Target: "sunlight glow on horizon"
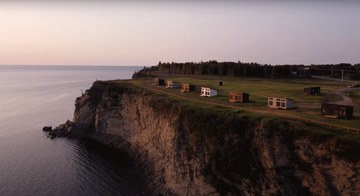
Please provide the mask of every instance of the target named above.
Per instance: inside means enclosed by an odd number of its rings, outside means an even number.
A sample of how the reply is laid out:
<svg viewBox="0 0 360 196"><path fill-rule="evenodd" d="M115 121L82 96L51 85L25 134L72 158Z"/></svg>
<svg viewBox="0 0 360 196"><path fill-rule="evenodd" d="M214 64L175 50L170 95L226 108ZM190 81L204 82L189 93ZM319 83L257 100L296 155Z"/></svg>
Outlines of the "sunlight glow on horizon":
<svg viewBox="0 0 360 196"><path fill-rule="evenodd" d="M85 4L68 2L51 4L39 3L28 4L14 3L0 3L0 23L1 27L0 42L0 64L73 65L153 65L160 61L166 62L203 61L209 60L254 62L274 64L304 64L337 63L347 62L352 63L360 63L360 40L358 36L360 32L360 4L310 3L279 3L275 4L265 3L238 3L232 2L211 4L197 3L110 3Z"/></svg>

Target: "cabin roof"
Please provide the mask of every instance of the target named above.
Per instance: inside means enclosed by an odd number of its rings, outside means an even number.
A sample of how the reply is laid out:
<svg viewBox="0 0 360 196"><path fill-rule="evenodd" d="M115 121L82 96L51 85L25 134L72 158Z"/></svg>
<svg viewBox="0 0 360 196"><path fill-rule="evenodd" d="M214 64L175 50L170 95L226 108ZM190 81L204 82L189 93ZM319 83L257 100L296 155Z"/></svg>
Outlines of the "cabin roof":
<svg viewBox="0 0 360 196"><path fill-rule="evenodd" d="M319 88L321 87L306 87L303 89L310 89Z"/></svg>
<svg viewBox="0 0 360 196"><path fill-rule="evenodd" d="M194 84L186 83L181 83L181 85L196 86Z"/></svg>
<svg viewBox="0 0 360 196"><path fill-rule="evenodd" d="M279 99L283 99L291 101L295 101L293 99L284 97L275 97L271 96L273 97L268 97L268 100L270 98Z"/></svg>
<svg viewBox="0 0 360 196"><path fill-rule="evenodd" d="M238 95L243 94L249 94L245 92L229 92L229 94L233 95L240 94Z"/></svg>
<svg viewBox="0 0 360 196"><path fill-rule="evenodd" d="M340 104L334 103L322 103L322 105L331 105L335 106L346 107L353 108L353 106L349 105Z"/></svg>
<svg viewBox="0 0 360 196"><path fill-rule="evenodd" d="M203 88L207 88L213 90L217 90L217 89L209 87L200 87Z"/></svg>

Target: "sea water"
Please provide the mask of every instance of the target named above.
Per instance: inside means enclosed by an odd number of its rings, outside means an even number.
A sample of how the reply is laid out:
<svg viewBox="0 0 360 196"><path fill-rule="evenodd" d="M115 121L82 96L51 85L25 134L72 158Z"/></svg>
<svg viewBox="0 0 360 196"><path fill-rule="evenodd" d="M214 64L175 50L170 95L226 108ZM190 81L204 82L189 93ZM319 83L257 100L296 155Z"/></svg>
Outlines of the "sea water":
<svg viewBox="0 0 360 196"><path fill-rule="evenodd" d="M50 140L42 130L43 126L47 125L56 126L73 117L75 99L83 92L90 87L95 80L124 79L129 79L135 70L139 71L140 67L71 66L0 66L0 191L0 195L86 195L139 195L145 192L144 177L134 165L127 154L93 142L63 138Z"/></svg>

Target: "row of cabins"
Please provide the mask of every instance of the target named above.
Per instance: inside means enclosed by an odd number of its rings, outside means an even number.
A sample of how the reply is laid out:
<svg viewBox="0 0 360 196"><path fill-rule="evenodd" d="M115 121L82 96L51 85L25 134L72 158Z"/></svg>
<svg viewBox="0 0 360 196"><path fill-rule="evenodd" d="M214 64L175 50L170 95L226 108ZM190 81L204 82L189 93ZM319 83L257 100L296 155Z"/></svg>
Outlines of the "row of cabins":
<svg viewBox="0 0 360 196"><path fill-rule="evenodd" d="M322 103L321 106L321 114L328 118L332 118L348 120L353 118L353 106L337 104L335 103ZM283 98L269 97L268 100L268 107L276 109L290 109L294 107L295 107L294 101L288 98ZM309 88L304 88L304 94L307 95L319 95L320 93L320 87L307 87Z"/></svg>
<svg viewBox="0 0 360 196"><path fill-rule="evenodd" d="M229 103L230 102L234 103L238 102L242 103L249 102L249 96L251 96L247 93L241 92L230 92L228 96ZM200 96L205 96L210 97L217 96L217 90L205 87L201 87L201 91Z"/></svg>
<svg viewBox="0 0 360 196"><path fill-rule="evenodd" d="M353 106L342 105L331 103L321 103L321 112L325 117L332 118L349 119L353 118ZM156 78L154 80L154 85L165 86L165 88L171 88L176 89L181 87L181 92L188 93L196 90L196 86L186 83L181 84L177 82L170 80L166 81L162 79ZM268 97L267 107L274 109L291 109L295 107L294 101L288 98L274 97ZM235 103L238 102L242 103L249 102L250 95L248 93L240 92L229 92L229 102ZM205 87L201 87L200 96L208 97L212 97L217 96L218 93L216 89ZM304 95L320 95L320 87L308 87L304 89Z"/></svg>
<svg viewBox="0 0 360 196"><path fill-rule="evenodd" d="M164 86L166 87L164 88L176 89L180 88L181 85L181 92L186 93L197 90L196 89L196 88L193 84L183 83L181 84L172 80L165 80L158 78L154 78L154 82L153 85ZM237 93L233 92L229 94L229 101L232 102L248 102L249 100L249 94L245 93ZM218 93L216 89L214 89L206 87L201 87L200 94L200 96L212 97L217 96ZM219 81L219 85L221 86L223 81Z"/></svg>

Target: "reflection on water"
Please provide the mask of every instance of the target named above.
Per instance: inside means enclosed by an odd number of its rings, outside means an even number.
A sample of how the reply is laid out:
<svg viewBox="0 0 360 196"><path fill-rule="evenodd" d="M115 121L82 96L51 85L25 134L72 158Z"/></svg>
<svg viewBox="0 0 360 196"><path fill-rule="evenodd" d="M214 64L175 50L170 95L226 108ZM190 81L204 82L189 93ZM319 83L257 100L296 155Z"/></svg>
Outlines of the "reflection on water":
<svg viewBox="0 0 360 196"><path fill-rule="evenodd" d="M144 178L135 166L132 160L123 152L114 150L100 144L88 141L71 140L64 138L50 140L40 129L45 125L55 126L64 122L68 119L72 119L75 98L81 95L81 91L89 88L95 79L107 79L130 78L132 74L139 67L108 67L104 68L98 67L63 67L54 69L50 67L28 67L5 68L0 66L0 175L0 195L141 195L144 191Z"/></svg>

